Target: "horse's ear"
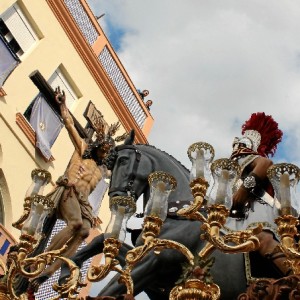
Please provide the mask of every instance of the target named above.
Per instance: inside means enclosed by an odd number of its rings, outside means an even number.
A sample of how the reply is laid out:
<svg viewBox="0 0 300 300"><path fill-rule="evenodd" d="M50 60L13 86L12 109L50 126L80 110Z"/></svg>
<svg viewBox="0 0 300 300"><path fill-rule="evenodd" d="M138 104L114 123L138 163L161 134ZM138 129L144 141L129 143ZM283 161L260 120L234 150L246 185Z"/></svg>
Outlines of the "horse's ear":
<svg viewBox="0 0 300 300"><path fill-rule="evenodd" d="M133 128L128 135L124 142L124 145L132 145L134 141L135 136L135 132Z"/></svg>

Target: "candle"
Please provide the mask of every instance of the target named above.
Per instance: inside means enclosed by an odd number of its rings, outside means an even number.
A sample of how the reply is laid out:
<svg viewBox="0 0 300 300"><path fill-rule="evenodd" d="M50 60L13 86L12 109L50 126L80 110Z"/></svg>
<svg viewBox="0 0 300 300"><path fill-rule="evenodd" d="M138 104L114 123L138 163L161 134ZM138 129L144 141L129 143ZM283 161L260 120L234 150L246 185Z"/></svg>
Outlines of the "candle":
<svg viewBox="0 0 300 300"><path fill-rule="evenodd" d="M166 186L164 182L163 181L159 181L156 186L154 190L153 199L152 209L151 210L151 214L158 216L160 215L161 205L161 203L163 200L164 195L166 190Z"/></svg>
<svg viewBox="0 0 300 300"><path fill-rule="evenodd" d="M291 198L290 189L289 174L287 173L282 173L280 179L280 189L281 207L281 214L283 215L287 215L291 214Z"/></svg>
<svg viewBox="0 0 300 300"><path fill-rule="evenodd" d="M216 200L215 204L224 204L225 202L227 188L229 177L229 171L227 170L222 170L221 173L221 175L218 182L217 192L216 196Z"/></svg>
<svg viewBox="0 0 300 300"><path fill-rule="evenodd" d="M123 206L119 206L116 215L112 229L111 236L115 238L118 238L119 236L123 221L125 213L125 207Z"/></svg>
<svg viewBox="0 0 300 300"><path fill-rule="evenodd" d="M23 226L22 231L23 232L29 235L34 235L39 224L40 219L44 211L44 207L41 203L37 203L35 207L33 205L31 209L32 209L31 213L29 217Z"/></svg>
<svg viewBox="0 0 300 300"><path fill-rule="evenodd" d="M200 177L204 178L204 168L205 164L204 151L203 149L196 149L196 157L195 162L196 174L196 178L200 178Z"/></svg>

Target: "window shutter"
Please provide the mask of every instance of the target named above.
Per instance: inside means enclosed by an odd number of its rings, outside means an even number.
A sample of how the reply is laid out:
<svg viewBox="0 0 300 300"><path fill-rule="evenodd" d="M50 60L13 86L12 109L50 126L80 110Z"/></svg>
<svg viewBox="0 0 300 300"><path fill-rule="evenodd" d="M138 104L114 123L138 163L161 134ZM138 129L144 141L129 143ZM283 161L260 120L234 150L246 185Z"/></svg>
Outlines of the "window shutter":
<svg viewBox="0 0 300 300"><path fill-rule="evenodd" d="M57 69L48 81L48 82L54 90L59 86L61 91L64 90L66 97L66 104L69 109L70 109L72 105L77 98L73 90L65 78L62 73L59 69Z"/></svg>
<svg viewBox="0 0 300 300"><path fill-rule="evenodd" d="M20 46L24 53L34 44L37 38L32 30L30 25L18 6L14 5L11 7L1 16L4 22Z"/></svg>

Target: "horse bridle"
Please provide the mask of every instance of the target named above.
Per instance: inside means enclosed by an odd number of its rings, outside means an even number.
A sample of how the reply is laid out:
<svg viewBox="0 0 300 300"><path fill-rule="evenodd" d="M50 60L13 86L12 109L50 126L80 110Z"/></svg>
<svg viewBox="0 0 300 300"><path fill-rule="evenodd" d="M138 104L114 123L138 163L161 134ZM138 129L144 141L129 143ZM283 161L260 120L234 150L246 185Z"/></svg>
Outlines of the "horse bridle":
<svg viewBox="0 0 300 300"><path fill-rule="evenodd" d="M135 158L134 163L132 170L132 171L129 176L129 180L127 184L124 188L119 187L111 189L110 187L109 192L109 194L117 191L126 192L128 195L133 197L136 198L136 193L134 189L133 188L134 180L135 180L138 168L141 158L141 152L133 145L121 145L116 147L115 148L115 149L117 152L121 150L126 149L133 150L135 154Z"/></svg>

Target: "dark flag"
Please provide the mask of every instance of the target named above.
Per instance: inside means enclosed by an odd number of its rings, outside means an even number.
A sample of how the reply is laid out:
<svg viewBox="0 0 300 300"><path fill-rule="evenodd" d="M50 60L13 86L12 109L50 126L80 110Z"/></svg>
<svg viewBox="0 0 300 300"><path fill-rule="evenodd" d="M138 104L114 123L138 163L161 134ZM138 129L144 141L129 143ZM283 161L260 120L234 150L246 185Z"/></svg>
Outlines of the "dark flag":
<svg viewBox="0 0 300 300"><path fill-rule="evenodd" d="M0 36L0 87L2 87L5 81L11 73L19 63L19 61L15 54L9 49L7 44L5 40L3 39L1 35Z"/></svg>
<svg viewBox="0 0 300 300"><path fill-rule="evenodd" d="M50 149L54 143L63 126L64 126L60 118L52 109L46 101L41 93L35 98L35 99L30 118L30 123L36 133L36 147L39 148L44 157L49 160L52 155Z"/></svg>

